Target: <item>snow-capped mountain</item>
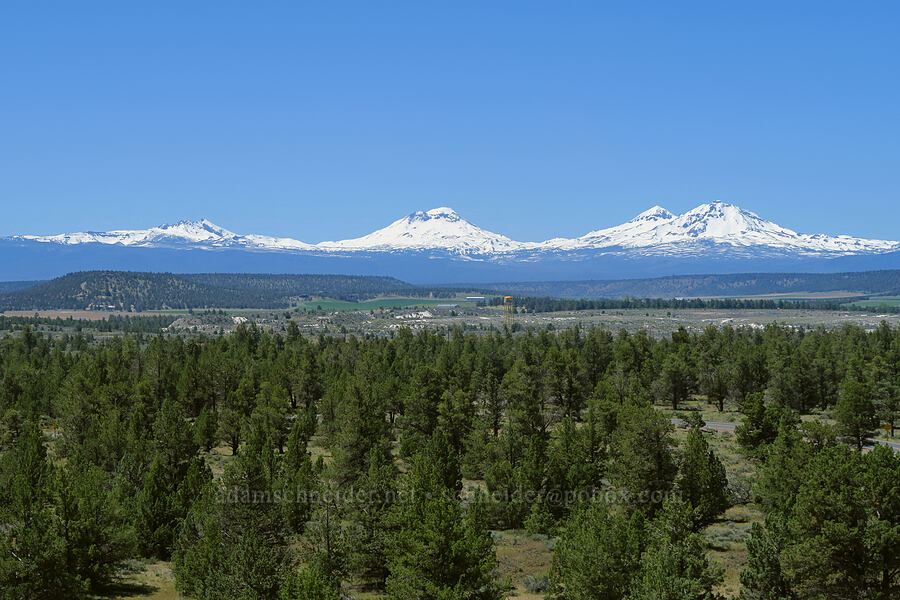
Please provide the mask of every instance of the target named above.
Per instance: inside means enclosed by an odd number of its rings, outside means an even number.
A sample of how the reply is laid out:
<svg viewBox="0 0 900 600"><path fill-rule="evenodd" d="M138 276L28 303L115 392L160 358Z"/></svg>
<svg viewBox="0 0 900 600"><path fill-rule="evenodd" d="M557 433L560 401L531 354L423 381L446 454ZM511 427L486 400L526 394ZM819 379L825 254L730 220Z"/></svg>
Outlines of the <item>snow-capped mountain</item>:
<svg viewBox="0 0 900 600"><path fill-rule="evenodd" d="M585 248L598 248L623 245L629 241L638 239L644 234L674 219L675 215L669 211L659 206L655 206L638 215L626 223L609 228L596 230L574 239L558 238L546 241L542 245L548 248L568 249Z"/></svg>
<svg viewBox="0 0 900 600"><path fill-rule="evenodd" d="M240 235L218 226L206 219L195 221L180 221L172 225L166 224L144 230L115 230L104 232L82 232L51 235L28 235L14 236L13 239L68 245L90 244L91 243L139 247L182 247L186 246L202 248L240 247L279 250L311 250L311 245L289 238L278 238L261 235Z"/></svg>
<svg viewBox="0 0 900 600"><path fill-rule="evenodd" d="M384 228L362 237L338 241L330 241L317 244L316 248L323 250L356 250L379 251L414 250L440 250L463 254L489 255L499 253L507 253L537 246L532 244L515 241L505 236L491 232L476 226L464 219L451 208L441 207L425 211L418 211L394 222Z"/></svg>
<svg viewBox="0 0 900 600"><path fill-rule="evenodd" d="M900 249L900 242L855 238L849 236L805 235L777 225L735 205L718 201L699 206L679 216L657 205L622 225L591 232L575 239L550 240L544 243L547 247L571 250L578 249L607 249L617 248L639 250L645 253L670 255L691 254L710 251L710 246L717 246L720 250L763 253L788 252L806 255L843 255L887 252Z"/></svg>
<svg viewBox="0 0 900 600"><path fill-rule="evenodd" d="M0 239L0 280L47 278L74 271L97 269L191 272L329 273L393 275L409 281L436 282L512 281L640 277L694 273L825 271L834 272L900 268L900 242L818 234L799 234L731 204L715 201L677 215L657 205L620 225L596 229L576 238L556 238L541 242L523 242L480 228L446 207L413 213L367 235L351 239L311 243L294 239L233 232L204 219L136 230L15 236Z"/></svg>
<svg viewBox="0 0 900 600"><path fill-rule="evenodd" d="M659 206L655 206L623 224L590 232L575 238L556 238L541 242L523 242L477 227L448 207L415 212L367 235L357 238L311 244L294 239L252 234L237 234L207 220L187 221L140 230L14 236L6 241L67 246L106 246L148 248L274 251L335 258L357 255L428 254L507 263L549 260L590 261L602 257L652 258L709 257L718 259L724 256L753 259L864 256L900 252L900 242L818 234L801 234L773 223L737 206L718 201L699 206L678 216Z"/></svg>

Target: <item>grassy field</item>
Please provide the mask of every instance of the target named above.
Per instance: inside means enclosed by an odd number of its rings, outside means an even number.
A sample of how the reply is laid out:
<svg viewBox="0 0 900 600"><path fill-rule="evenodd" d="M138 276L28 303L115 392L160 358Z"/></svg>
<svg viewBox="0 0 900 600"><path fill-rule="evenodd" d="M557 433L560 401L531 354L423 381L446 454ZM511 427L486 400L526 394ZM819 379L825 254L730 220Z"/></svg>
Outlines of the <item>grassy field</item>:
<svg viewBox="0 0 900 600"><path fill-rule="evenodd" d="M890 308L900 307L900 296L884 296L864 300L860 300L852 303L850 305L858 307L874 308L883 307L892 307Z"/></svg>

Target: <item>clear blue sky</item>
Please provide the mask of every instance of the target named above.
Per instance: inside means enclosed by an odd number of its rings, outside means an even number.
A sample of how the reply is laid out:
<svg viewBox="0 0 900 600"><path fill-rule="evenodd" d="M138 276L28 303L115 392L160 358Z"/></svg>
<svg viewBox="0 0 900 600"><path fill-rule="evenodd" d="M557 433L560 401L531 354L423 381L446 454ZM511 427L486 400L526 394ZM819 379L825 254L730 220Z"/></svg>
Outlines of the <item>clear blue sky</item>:
<svg viewBox="0 0 900 600"><path fill-rule="evenodd" d="M797 230L899 239L900 154L900 5L894 2L516 2L2 2L0 18L0 235L145 226L203 216L236 231L290 236L310 242L364 234L414 210L449 204L478 225L524 240L576 235L625 220L655 203L679 213L714 198L732 202Z"/></svg>

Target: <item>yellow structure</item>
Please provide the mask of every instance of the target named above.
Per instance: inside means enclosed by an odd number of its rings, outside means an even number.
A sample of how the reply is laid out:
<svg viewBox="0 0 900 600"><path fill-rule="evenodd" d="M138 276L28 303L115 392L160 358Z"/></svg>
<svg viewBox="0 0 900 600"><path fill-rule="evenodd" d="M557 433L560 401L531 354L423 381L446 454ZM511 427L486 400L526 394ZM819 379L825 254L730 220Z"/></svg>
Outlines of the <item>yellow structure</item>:
<svg viewBox="0 0 900 600"><path fill-rule="evenodd" d="M504 296L503 300L504 312L504 324L511 329L514 323L515 307L514 298L511 296Z"/></svg>

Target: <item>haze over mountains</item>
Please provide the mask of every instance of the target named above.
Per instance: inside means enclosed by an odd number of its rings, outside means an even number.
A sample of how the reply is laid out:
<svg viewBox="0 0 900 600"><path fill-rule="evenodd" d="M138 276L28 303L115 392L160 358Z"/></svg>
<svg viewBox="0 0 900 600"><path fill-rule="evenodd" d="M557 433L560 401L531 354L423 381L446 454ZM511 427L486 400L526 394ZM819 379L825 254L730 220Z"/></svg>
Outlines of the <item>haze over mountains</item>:
<svg viewBox="0 0 900 600"><path fill-rule="evenodd" d="M620 225L591 231L577 238L555 238L544 241L519 241L478 227L447 207L415 212L367 235L351 239L310 243L290 238L232 232L204 219L137 230L65 233L53 235L26 234L0 239L0 256L8 258L0 278L41 278L76 269L103 268L191 271L214 270L218 271L376 273L397 276L413 281L463 281L553 278L620 277L705 272L795 270L830 271L887 268L900 265L900 241L878 240L839 235L797 233L732 204L716 202L701 205L678 216L657 205ZM36 268L35 272L22 272L28 265Z"/></svg>

